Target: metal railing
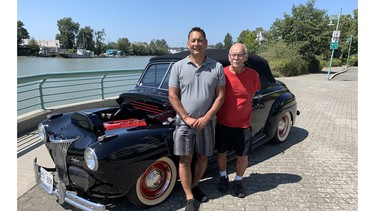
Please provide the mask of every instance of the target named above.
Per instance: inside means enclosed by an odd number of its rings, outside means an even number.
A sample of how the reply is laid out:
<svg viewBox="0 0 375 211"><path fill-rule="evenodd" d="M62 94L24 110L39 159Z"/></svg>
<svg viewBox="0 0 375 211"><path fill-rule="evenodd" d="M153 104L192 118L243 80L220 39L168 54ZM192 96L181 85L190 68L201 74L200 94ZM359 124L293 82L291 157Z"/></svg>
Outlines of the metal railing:
<svg viewBox="0 0 375 211"><path fill-rule="evenodd" d="M44 110L50 107L92 100L106 99L117 96L123 92L133 89L143 70L143 69L105 70L95 71L63 72L17 77L17 109L18 115L35 110L41 109Z"/></svg>

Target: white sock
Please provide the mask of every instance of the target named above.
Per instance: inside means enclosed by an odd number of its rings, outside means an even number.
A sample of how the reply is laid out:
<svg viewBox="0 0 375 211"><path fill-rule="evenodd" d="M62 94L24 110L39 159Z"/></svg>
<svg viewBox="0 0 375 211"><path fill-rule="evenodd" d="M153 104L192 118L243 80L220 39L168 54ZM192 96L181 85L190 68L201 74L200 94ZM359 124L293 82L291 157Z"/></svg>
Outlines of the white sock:
<svg viewBox="0 0 375 211"><path fill-rule="evenodd" d="M218 172L220 173L220 177L225 176L225 178L227 178L227 174L226 170Z"/></svg>
<svg viewBox="0 0 375 211"><path fill-rule="evenodd" d="M236 175L234 179L235 181L242 180L242 177L237 175Z"/></svg>

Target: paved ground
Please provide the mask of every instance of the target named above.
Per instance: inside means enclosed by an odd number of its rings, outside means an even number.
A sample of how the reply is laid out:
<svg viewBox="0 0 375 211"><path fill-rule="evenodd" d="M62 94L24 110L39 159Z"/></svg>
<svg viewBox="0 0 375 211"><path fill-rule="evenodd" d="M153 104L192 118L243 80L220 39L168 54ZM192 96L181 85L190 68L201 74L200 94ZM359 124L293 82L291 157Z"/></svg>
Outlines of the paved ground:
<svg viewBox="0 0 375 211"><path fill-rule="evenodd" d="M249 194L243 199L234 198L230 193L223 195L217 191L218 174L216 170L207 171L205 178L200 185L210 198L209 202L200 204L200 210L211 211L237 210L292 211L310 210L308 211L345 210L350 211L358 209L358 118L358 93L357 68L350 68L347 72L338 75L329 81L326 72L295 77L281 78L296 96L298 104L298 109L301 113L290 133L290 137L287 142L280 145L267 144L253 151L250 157L250 164L246 171L244 181ZM25 142L32 143L33 138L29 137L30 141L19 142L18 149L18 191L17 210L22 211L30 210L41 211L51 211L78 210L69 205L59 205L54 196L47 195L39 186L35 186L32 172L29 172L33 158L37 155L42 164L49 165L50 161L43 146L31 144L31 150L25 150L22 146ZM184 210L185 206L184 195L180 184L178 183L170 198L162 204L149 210ZM100 202L106 204L108 210L138 210L122 197L116 200L109 200ZM231 179L235 178L232 163L229 170ZM342 71L344 68L333 68L331 74Z"/></svg>

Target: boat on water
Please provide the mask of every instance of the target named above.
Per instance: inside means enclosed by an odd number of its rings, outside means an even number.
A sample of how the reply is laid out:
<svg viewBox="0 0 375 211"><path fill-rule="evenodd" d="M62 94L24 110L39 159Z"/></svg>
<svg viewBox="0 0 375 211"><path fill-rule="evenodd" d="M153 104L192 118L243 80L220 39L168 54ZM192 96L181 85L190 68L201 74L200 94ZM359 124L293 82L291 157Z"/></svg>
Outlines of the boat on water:
<svg viewBox="0 0 375 211"><path fill-rule="evenodd" d="M46 49L40 49L40 51L34 55L37 57L56 57L56 54L58 53L51 51L50 51Z"/></svg>
<svg viewBox="0 0 375 211"><path fill-rule="evenodd" d="M107 49L105 53L103 55L104 57L111 58L122 58L127 56L125 52L120 50L114 49Z"/></svg>
<svg viewBox="0 0 375 211"><path fill-rule="evenodd" d="M85 49L77 49L76 53L70 53L66 51L59 51L59 56L63 58L89 58L93 57L93 52L90 51Z"/></svg>
<svg viewBox="0 0 375 211"><path fill-rule="evenodd" d="M56 54L52 53L40 53L42 54L39 53L35 55L37 56L35 57L56 57Z"/></svg>

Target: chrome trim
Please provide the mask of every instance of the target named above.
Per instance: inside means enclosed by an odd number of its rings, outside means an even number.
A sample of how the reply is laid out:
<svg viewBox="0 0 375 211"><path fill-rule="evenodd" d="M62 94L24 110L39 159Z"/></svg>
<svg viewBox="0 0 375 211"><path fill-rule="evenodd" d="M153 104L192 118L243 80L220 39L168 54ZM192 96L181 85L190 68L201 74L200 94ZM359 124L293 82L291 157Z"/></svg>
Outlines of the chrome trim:
<svg viewBox="0 0 375 211"><path fill-rule="evenodd" d="M54 161L57 173L60 181L61 181L68 185L69 184L70 184L68 177L67 168L67 152L72 142L51 142L50 148L51 150L51 155Z"/></svg>
<svg viewBox="0 0 375 211"><path fill-rule="evenodd" d="M78 196L73 192L66 190L65 184L63 182L59 181L54 181L53 190L49 193L47 189L41 182L40 173L40 167L37 163L37 158L35 158L33 164L35 176L36 181L39 186L50 195L55 195L58 199L59 203L62 204L65 202L84 211L105 211L105 205L97 203L95 203ZM55 186L55 182L57 183L57 187Z"/></svg>
<svg viewBox="0 0 375 211"><path fill-rule="evenodd" d="M70 143L75 141L79 139L78 138L68 139L56 139L54 135L51 135L49 138L49 140L53 143Z"/></svg>
<svg viewBox="0 0 375 211"><path fill-rule="evenodd" d="M103 135L99 136L97 140L99 141L97 142L103 142L110 139L119 136L116 134L112 134L108 135Z"/></svg>

